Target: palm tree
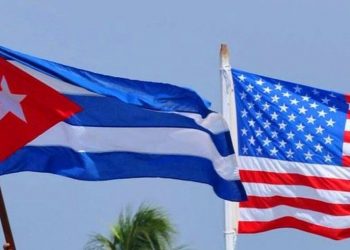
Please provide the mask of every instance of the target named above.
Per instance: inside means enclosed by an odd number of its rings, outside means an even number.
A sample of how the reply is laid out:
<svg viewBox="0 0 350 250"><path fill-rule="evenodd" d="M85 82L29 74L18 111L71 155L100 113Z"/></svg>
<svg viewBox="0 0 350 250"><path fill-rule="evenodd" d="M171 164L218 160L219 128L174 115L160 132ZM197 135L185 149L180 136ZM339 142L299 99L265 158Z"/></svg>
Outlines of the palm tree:
<svg viewBox="0 0 350 250"><path fill-rule="evenodd" d="M94 235L86 247L87 250L167 250L184 249L184 246L173 248L173 240L176 233L174 227L170 222L166 214L159 208L154 208L145 205L141 205L135 214L132 214L129 209L121 213L117 222L112 228L110 236L106 237L100 234Z"/></svg>

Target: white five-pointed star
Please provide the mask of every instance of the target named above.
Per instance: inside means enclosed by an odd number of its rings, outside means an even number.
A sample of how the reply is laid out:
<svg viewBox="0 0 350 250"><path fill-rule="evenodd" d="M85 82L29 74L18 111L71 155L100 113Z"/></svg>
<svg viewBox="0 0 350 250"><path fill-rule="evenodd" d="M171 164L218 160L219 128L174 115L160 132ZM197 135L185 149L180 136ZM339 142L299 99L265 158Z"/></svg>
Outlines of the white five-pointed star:
<svg viewBox="0 0 350 250"><path fill-rule="evenodd" d="M315 102L314 102L310 104L310 107L316 109L319 105Z"/></svg>
<svg viewBox="0 0 350 250"><path fill-rule="evenodd" d="M323 147L319 142L318 144L314 146L317 153L318 152L322 152Z"/></svg>
<svg viewBox="0 0 350 250"><path fill-rule="evenodd" d="M294 153L290 148L286 153L287 158L293 158Z"/></svg>
<svg viewBox="0 0 350 250"><path fill-rule="evenodd" d="M294 87L295 93L300 93L302 89L301 87L297 86Z"/></svg>
<svg viewBox="0 0 350 250"><path fill-rule="evenodd" d="M295 135L293 132L289 132L288 134L287 132L287 139L293 139Z"/></svg>
<svg viewBox="0 0 350 250"><path fill-rule="evenodd" d="M287 125L286 122L285 124L283 120L282 122L278 124L280 129L281 130L285 130L285 129Z"/></svg>
<svg viewBox="0 0 350 250"><path fill-rule="evenodd" d="M281 112L287 112L288 106L287 107L284 103L282 106L279 106Z"/></svg>
<svg viewBox="0 0 350 250"><path fill-rule="evenodd" d="M324 155L325 162L331 162L332 160L332 156L328 154L325 156Z"/></svg>
<svg viewBox="0 0 350 250"><path fill-rule="evenodd" d="M246 77L242 74L238 77L243 83L245 81Z"/></svg>
<svg viewBox="0 0 350 250"><path fill-rule="evenodd" d="M270 128L271 124L267 119L264 123L263 121L263 127L266 128Z"/></svg>
<svg viewBox="0 0 350 250"><path fill-rule="evenodd" d="M331 138L328 134L328 136L324 138L325 142L325 144L332 144L332 141L335 139Z"/></svg>
<svg viewBox="0 0 350 250"><path fill-rule="evenodd" d="M251 145L255 145L255 139L252 135L249 140L248 140Z"/></svg>
<svg viewBox="0 0 350 250"><path fill-rule="evenodd" d="M305 119L307 119L307 123L314 124L314 122L317 120L312 116L310 116Z"/></svg>
<svg viewBox="0 0 350 250"><path fill-rule="evenodd" d="M276 90L282 90L282 86L279 82L275 87Z"/></svg>
<svg viewBox="0 0 350 250"><path fill-rule="evenodd" d="M303 101L304 101L308 102L310 99L310 97L306 95L304 96L302 96Z"/></svg>
<svg viewBox="0 0 350 250"><path fill-rule="evenodd" d="M329 108L330 112L336 112L337 108L334 106L330 107Z"/></svg>
<svg viewBox="0 0 350 250"><path fill-rule="evenodd" d="M248 149L245 145L242 149L243 150L243 154L247 154L248 153Z"/></svg>
<svg viewBox="0 0 350 250"><path fill-rule="evenodd" d="M313 154L309 151L306 153L304 153L305 157L305 159L310 160L312 160Z"/></svg>
<svg viewBox="0 0 350 250"><path fill-rule="evenodd" d="M257 119L261 118L263 114L259 111L257 112L256 113L256 117Z"/></svg>
<svg viewBox="0 0 350 250"><path fill-rule="evenodd" d="M245 99L247 96L248 95L244 92L241 92L240 94L241 100Z"/></svg>
<svg viewBox="0 0 350 250"><path fill-rule="evenodd" d="M274 131L271 132L271 137L273 138L277 138L278 136L278 132Z"/></svg>
<svg viewBox="0 0 350 250"><path fill-rule="evenodd" d="M279 97L276 95L275 95L271 97L273 103L276 102L277 103L280 98L281 97Z"/></svg>
<svg viewBox="0 0 350 250"><path fill-rule="evenodd" d="M248 121L248 123L250 127L254 127L255 123L255 121L251 119L251 120Z"/></svg>
<svg viewBox="0 0 350 250"><path fill-rule="evenodd" d="M254 88L253 85L250 84L246 87L247 91L248 92L252 92L253 88Z"/></svg>
<svg viewBox="0 0 350 250"><path fill-rule="evenodd" d="M288 98L292 95L288 92L284 92L286 93L283 93L283 96Z"/></svg>
<svg viewBox="0 0 350 250"><path fill-rule="evenodd" d="M263 140L263 146L268 146L271 142L271 141L267 136L265 140Z"/></svg>
<svg viewBox="0 0 350 250"><path fill-rule="evenodd" d="M260 79L256 81L256 84L261 85L259 86L263 85L264 81L261 79Z"/></svg>
<svg viewBox="0 0 350 250"><path fill-rule="evenodd" d="M262 148L259 146L257 149L257 154L262 154Z"/></svg>
<svg viewBox="0 0 350 250"><path fill-rule="evenodd" d="M277 120L279 115L275 112L271 114L271 120Z"/></svg>
<svg viewBox="0 0 350 250"><path fill-rule="evenodd" d="M304 125L300 123L301 124L297 125L297 131L304 131L305 126Z"/></svg>
<svg viewBox="0 0 350 250"><path fill-rule="evenodd" d="M256 94L255 96L254 94L254 101L257 101L261 100L262 96L260 94Z"/></svg>
<svg viewBox="0 0 350 250"><path fill-rule="evenodd" d="M265 111L269 110L270 106L270 103L269 105L266 101L263 105L263 110Z"/></svg>
<svg viewBox="0 0 350 250"><path fill-rule="evenodd" d="M336 122L332 120L334 119L328 119L330 120L326 120L327 126L332 127L333 127L335 123Z"/></svg>
<svg viewBox="0 0 350 250"><path fill-rule="evenodd" d="M300 139L299 142L295 144L297 150L298 149L302 149L304 145L305 144L301 143Z"/></svg>
<svg viewBox="0 0 350 250"><path fill-rule="evenodd" d="M283 140L282 139L279 143L279 146L282 148L286 148L284 147L288 144Z"/></svg>
<svg viewBox="0 0 350 250"><path fill-rule="evenodd" d="M295 121L295 120L297 117L293 114L292 114L288 116L288 120L291 121Z"/></svg>
<svg viewBox="0 0 350 250"><path fill-rule="evenodd" d="M322 103L326 104L327 105L329 103L330 99L326 97L322 99L321 98Z"/></svg>
<svg viewBox="0 0 350 250"><path fill-rule="evenodd" d="M264 90L264 93L266 93L270 94L271 90L272 91L269 87L265 87L267 88L264 88L263 92Z"/></svg>
<svg viewBox="0 0 350 250"><path fill-rule="evenodd" d="M259 128L254 132L256 132L256 136L259 137L262 135L263 131Z"/></svg>
<svg viewBox="0 0 350 250"><path fill-rule="evenodd" d="M314 136L310 134L306 134L308 135L305 135L306 141L308 141L312 142L313 140L313 138Z"/></svg>
<svg viewBox="0 0 350 250"><path fill-rule="evenodd" d="M253 108L254 108L254 103L250 102L249 103L248 101L247 106L249 110Z"/></svg>
<svg viewBox="0 0 350 250"><path fill-rule="evenodd" d="M291 104L296 105L300 102L298 100L294 98L293 100L292 98L291 102L290 100Z"/></svg>
<svg viewBox="0 0 350 250"><path fill-rule="evenodd" d="M324 128L323 128L320 126L316 128L316 134L323 134Z"/></svg>
<svg viewBox="0 0 350 250"><path fill-rule="evenodd" d="M318 112L319 117L324 117L328 114L323 110L322 110Z"/></svg>
<svg viewBox="0 0 350 250"><path fill-rule="evenodd" d="M6 114L11 113L26 123L26 119L22 108L20 103L21 103L26 96L26 95L15 94L11 93L10 88L9 90L8 84L4 76L3 76L1 80L0 103L0 121Z"/></svg>
<svg viewBox="0 0 350 250"><path fill-rule="evenodd" d="M306 110L304 106L302 106L302 107L298 109L300 114L306 114L307 110L307 108Z"/></svg>
<svg viewBox="0 0 350 250"><path fill-rule="evenodd" d="M270 150L271 156L276 156L278 152L279 151L275 148L277 147L272 147L274 148Z"/></svg>

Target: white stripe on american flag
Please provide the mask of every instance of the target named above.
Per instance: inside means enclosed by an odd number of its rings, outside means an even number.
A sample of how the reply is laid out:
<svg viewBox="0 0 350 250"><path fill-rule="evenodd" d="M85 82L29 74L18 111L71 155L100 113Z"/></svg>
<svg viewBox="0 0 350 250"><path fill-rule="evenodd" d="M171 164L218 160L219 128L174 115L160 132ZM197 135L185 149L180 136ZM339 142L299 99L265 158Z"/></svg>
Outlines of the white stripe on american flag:
<svg viewBox="0 0 350 250"><path fill-rule="evenodd" d="M307 210L303 209L286 206L282 206L284 205L278 207L265 209L247 208L240 208L240 218L241 222L248 221L263 221L267 222L286 217L293 215L294 218L311 223L316 225L338 229L343 229L349 228L350 215L346 216L340 216L326 215L322 213Z"/></svg>
<svg viewBox="0 0 350 250"><path fill-rule="evenodd" d="M343 151L344 155L350 155L350 143L344 143L343 146Z"/></svg>
<svg viewBox="0 0 350 250"><path fill-rule="evenodd" d="M350 180L350 168L337 167L332 165L308 164L309 163L290 162L264 158L260 158L244 156L239 156L239 164L240 170L264 171L269 172L275 173L298 174L306 176L324 177L345 180Z"/></svg>
<svg viewBox="0 0 350 250"><path fill-rule="evenodd" d="M350 119L347 119L346 122L345 131L350 131Z"/></svg>
<svg viewBox="0 0 350 250"><path fill-rule="evenodd" d="M270 197L277 196L285 197L314 199L316 197L320 198L318 200L329 203L338 204L348 204L350 200L350 192L328 190L316 189L311 187L294 185L276 185L260 183L251 183L245 182L244 186L248 196Z"/></svg>

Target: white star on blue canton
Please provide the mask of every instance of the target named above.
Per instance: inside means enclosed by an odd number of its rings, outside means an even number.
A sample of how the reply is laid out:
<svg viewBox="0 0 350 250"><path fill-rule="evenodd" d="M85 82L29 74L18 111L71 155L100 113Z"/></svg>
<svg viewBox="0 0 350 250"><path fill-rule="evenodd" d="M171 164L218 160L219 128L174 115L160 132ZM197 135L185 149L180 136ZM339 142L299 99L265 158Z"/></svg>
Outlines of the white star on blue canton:
<svg viewBox="0 0 350 250"><path fill-rule="evenodd" d="M244 82L246 78L242 73L240 76L237 77L241 80L240 81Z"/></svg>

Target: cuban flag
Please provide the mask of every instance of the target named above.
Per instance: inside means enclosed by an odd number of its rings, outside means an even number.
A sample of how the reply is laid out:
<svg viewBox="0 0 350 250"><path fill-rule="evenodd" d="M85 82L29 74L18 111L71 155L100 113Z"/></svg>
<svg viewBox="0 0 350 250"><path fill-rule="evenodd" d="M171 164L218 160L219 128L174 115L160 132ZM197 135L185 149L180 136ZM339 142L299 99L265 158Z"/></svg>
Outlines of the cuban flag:
<svg viewBox="0 0 350 250"><path fill-rule="evenodd" d="M142 177L161 177L205 183L211 185L218 196L224 199L236 201L245 199L245 192L239 179L228 129L222 117L208 109L206 103L194 91L167 84L132 80L98 74L34 57L0 47L0 175L24 171L52 173L76 179L92 181Z"/></svg>

